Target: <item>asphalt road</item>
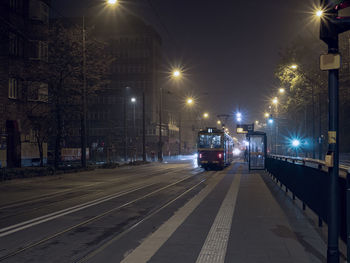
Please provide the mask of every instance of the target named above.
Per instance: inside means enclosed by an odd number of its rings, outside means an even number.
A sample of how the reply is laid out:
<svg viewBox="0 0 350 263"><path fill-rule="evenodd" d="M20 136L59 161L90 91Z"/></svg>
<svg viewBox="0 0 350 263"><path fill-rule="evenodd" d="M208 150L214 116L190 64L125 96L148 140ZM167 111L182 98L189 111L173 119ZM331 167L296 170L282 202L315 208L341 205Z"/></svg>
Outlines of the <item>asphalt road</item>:
<svg viewBox="0 0 350 263"><path fill-rule="evenodd" d="M100 250L106 243L126 237L131 230L143 224L149 224L146 228L141 227L139 238L142 239L172 216L176 211L208 185L218 172L214 171L206 172L194 166L191 160L181 160L175 163L153 164L136 167L127 167L102 170L52 177L10 181L0 184L0 262L84 262L93 254ZM136 240L132 239L122 243L124 250L119 253L120 258L136 245Z"/></svg>

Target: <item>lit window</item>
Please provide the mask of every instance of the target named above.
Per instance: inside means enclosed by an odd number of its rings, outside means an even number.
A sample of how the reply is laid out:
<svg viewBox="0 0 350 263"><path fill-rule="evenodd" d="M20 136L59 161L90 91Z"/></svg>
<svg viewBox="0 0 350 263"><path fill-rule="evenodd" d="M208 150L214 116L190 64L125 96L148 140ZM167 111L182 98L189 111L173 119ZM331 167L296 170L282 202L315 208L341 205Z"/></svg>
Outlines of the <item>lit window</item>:
<svg viewBox="0 0 350 263"><path fill-rule="evenodd" d="M18 97L19 90L19 86L20 84L18 80L14 78L10 78L9 81L8 98L13 99L17 99Z"/></svg>

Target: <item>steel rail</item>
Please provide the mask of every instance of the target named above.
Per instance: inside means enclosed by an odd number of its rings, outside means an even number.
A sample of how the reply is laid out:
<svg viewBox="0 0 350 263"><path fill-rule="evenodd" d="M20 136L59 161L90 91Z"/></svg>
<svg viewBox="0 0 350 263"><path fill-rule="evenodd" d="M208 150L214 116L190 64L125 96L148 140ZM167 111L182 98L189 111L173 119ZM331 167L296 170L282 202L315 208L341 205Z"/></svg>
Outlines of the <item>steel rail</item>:
<svg viewBox="0 0 350 263"><path fill-rule="evenodd" d="M157 189L142 196L127 202L123 204L108 210L102 213L91 218L69 227L63 230L45 238L21 248L15 251L11 252L4 256L0 257L0 261L2 261L17 255L23 252L38 246L51 240L57 237L73 230L84 225L86 225L94 222L105 217L110 214L127 206L130 205L157 193L165 190L173 186L190 179L192 179L198 174L190 176L189 176L160 188Z"/></svg>

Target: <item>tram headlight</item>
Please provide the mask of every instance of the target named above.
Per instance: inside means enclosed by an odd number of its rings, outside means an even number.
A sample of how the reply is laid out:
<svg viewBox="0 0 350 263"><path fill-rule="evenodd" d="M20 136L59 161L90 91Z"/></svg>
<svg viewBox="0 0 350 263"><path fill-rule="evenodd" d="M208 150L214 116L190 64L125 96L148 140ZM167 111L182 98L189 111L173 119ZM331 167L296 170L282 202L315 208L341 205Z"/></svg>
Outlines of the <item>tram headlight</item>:
<svg viewBox="0 0 350 263"><path fill-rule="evenodd" d="M240 155L241 151L240 149L236 148L233 150L233 155L237 156Z"/></svg>

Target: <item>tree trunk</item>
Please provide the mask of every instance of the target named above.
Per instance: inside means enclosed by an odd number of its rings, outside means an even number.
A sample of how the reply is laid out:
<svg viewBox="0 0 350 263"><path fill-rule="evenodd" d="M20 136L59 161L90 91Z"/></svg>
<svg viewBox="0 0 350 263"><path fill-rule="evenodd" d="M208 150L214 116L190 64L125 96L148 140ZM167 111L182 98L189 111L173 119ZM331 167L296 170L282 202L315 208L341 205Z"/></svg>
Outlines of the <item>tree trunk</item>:
<svg viewBox="0 0 350 263"><path fill-rule="evenodd" d="M43 167L44 166L43 159L43 142L41 141L39 136L37 136L37 142L40 158L40 167Z"/></svg>

